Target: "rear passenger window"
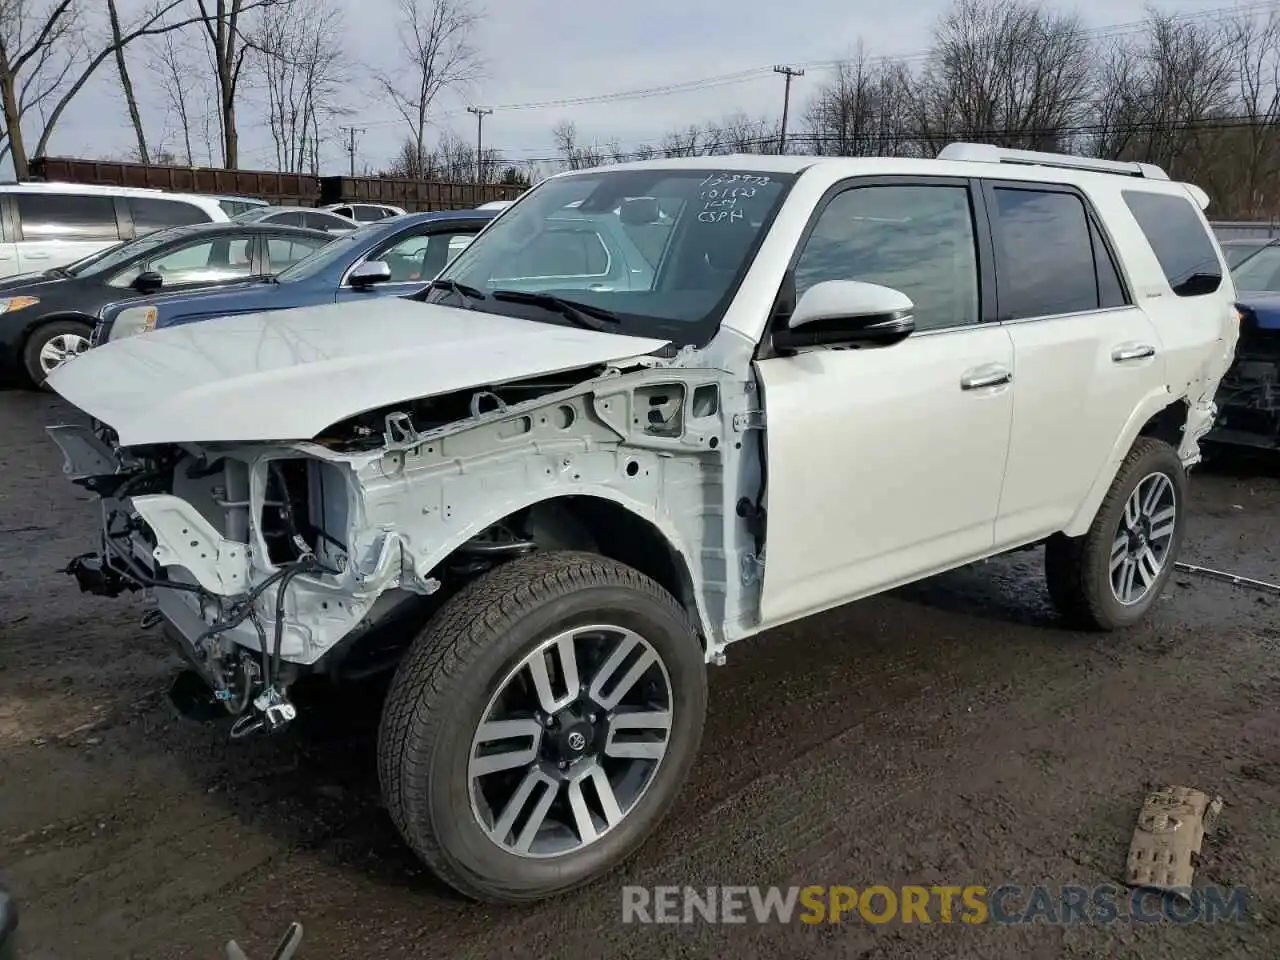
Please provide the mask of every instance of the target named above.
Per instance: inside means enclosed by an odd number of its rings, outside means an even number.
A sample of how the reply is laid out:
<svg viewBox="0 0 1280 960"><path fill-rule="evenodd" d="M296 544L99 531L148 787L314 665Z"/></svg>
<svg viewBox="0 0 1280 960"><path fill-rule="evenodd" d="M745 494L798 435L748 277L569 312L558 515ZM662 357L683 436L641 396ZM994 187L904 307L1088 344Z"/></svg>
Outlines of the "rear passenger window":
<svg viewBox="0 0 1280 960"><path fill-rule="evenodd" d="M1093 231L1082 200L1074 193L1035 189L994 187L998 317L1003 321L1056 315L1098 309L1101 303Z"/></svg>
<svg viewBox="0 0 1280 960"><path fill-rule="evenodd" d="M972 211L967 186L889 185L852 188L835 196L822 212L796 263L795 278L797 298L816 283L837 280L861 281L883 285L904 293L913 300L915 324L919 330L947 328L979 322L979 293Z"/></svg>
<svg viewBox="0 0 1280 960"><path fill-rule="evenodd" d="M1222 281L1222 271L1216 247L1189 198L1143 191L1124 191L1122 196L1149 243L1175 295L1182 297L1210 294L1218 290Z"/></svg>
<svg viewBox="0 0 1280 960"><path fill-rule="evenodd" d="M1129 304L1124 285L1112 256L1097 227L1091 221L1090 228L1098 286L1099 306L1104 309L1120 308Z"/></svg>
<svg viewBox="0 0 1280 960"><path fill-rule="evenodd" d="M28 241L57 240L120 240L115 213L114 201L110 196L65 194L15 193L15 198L22 226L23 238Z"/></svg>
<svg viewBox="0 0 1280 960"><path fill-rule="evenodd" d="M170 227L210 222L210 217L196 205L182 201L136 197L129 197L128 202L135 229L135 234L139 236L154 231Z"/></svg>

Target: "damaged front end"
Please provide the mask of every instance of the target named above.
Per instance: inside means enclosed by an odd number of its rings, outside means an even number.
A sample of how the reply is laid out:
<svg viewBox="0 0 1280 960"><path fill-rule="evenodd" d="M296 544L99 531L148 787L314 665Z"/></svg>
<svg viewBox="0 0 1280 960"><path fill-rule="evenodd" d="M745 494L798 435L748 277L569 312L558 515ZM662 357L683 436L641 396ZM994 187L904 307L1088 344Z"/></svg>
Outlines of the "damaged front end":
<svg viewBox="0 0 1280 960"><path fill-rule="evenodd" d="M288 688L304 672L348 680L395 666L414 632L449 595L506 558L543 547L592 548L591 512L604 498L641 505L669 501L674 516L688 518L696 541L707 518L720 515L720 486L706 481L717 476L724 416L717 370L663 369L639 358L624 369L603 365L427 398L352 416L307 441L121 446L107 425L50 427L49 432L64 454L66 477L101 497L100 550L73 559L66 569L84 591L109 597L144 590L153 604L143 625L161 625L201 680L187 676L172 693L189 716L236 715L233 736L278 729L297 715ZM585 504L576 516L559 508L576 498Z"/></svg>
<svg viewBox="0 0 1280 960"><path fill-rule="evenodd" d="M430 594L432 587L406 571L395 535L349 537L359 529L359 499L349 463L327 459L319 446L258 444L241 447L180 445L119 449L109 427L54 426L49 432L64 454L67 477L101 496L101 550L74 558L66 568L84 591L110 597L137 590L147 590L155 605L143 618L145 627L160 624L224 709L239 717L234 735L281 726L296 715L284 692L301 669L313 664L369 615L387 592ZM183 684L185 704L194 712L200 698Z"/></svg>
<svg viewBox="0 0 1280 960"><path fill-rule="evenodd" d="M1269 450L1280 449L1280 316L1274 308L1261 309L1242 304L1238 307L1240 319L1240 333L1235 353L1235 361L1222 380L1216 399L1220 412L1209 440L1220 444Z"/></svg>

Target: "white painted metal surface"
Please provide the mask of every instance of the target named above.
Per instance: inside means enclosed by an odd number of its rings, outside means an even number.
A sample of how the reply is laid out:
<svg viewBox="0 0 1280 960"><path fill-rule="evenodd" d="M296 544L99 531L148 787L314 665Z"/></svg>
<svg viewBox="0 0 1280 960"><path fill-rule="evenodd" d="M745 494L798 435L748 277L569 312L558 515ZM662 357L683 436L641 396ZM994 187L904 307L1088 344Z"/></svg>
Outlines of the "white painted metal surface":
<svg viewBox="0 0 1280 960"><path fill-rule="evenodd" d="M262 441L308 439L339 420L389 404L645 354L663 346L665 341L603 333L394 298L215 319L164 329L100 346L58 369L47 381L52 389L117 431L121 445L174 442Z"/></svg>

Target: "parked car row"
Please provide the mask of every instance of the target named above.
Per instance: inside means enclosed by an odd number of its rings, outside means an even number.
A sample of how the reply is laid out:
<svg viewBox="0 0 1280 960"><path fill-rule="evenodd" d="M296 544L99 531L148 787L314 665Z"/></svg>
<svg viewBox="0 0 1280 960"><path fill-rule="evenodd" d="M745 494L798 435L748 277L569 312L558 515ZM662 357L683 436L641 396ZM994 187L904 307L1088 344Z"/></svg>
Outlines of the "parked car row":
<svg viewBox="0 0 1280 960"><path fill-rule="evenodd" d="M351 296L390 295L419 290L497 210L408 216L403 209L386 204L348 203L315 208L273 206L254 198L171 193L152 189L37 182L0 185L0 379L40 386L51 371L97 342L215 315L307 305ZM339 237L351 239L325 258L312 261L309 256ZM307 259L305 270L290 269ZM279 282L262 282L282 274Z"/></svg>

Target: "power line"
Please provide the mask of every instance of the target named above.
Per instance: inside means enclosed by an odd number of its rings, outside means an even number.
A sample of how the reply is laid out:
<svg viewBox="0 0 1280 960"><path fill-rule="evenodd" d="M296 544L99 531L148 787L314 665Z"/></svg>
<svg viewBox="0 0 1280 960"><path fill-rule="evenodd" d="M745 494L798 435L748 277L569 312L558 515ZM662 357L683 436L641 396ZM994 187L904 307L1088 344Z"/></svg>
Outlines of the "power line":
<svg viewBox="0 0 1280 960"><path fill-rule="evenodd" d="M1010 128L962 131L953 137L943 137L873 133L859 135L849 138L861 145L874 145L960 139L981 142L1004 139L1060 137L1064 139L1104 134L1123 135L1161 134L1182 131L1222 131L1264 126L1264 121L1243 114L1198 120L1170 121L1139 121L1122 124L1095 123L1046 128L1014 129ZM645 142L637 148L610 156L608 162L619 162L664 157L660 145ZM740 148L765 147L776 142L776 136L770 134L735 140L732 145L739 154L744 151ZM819 144L836 139L826 134L794 134L788 138L794 143ZM564 156L533 157L513 158L511 162L538 163L564 162ZM688 156L712 156L730 151L711 153L688 154ZM671 159L680 159L682 155L674 155Z"/></svg>

